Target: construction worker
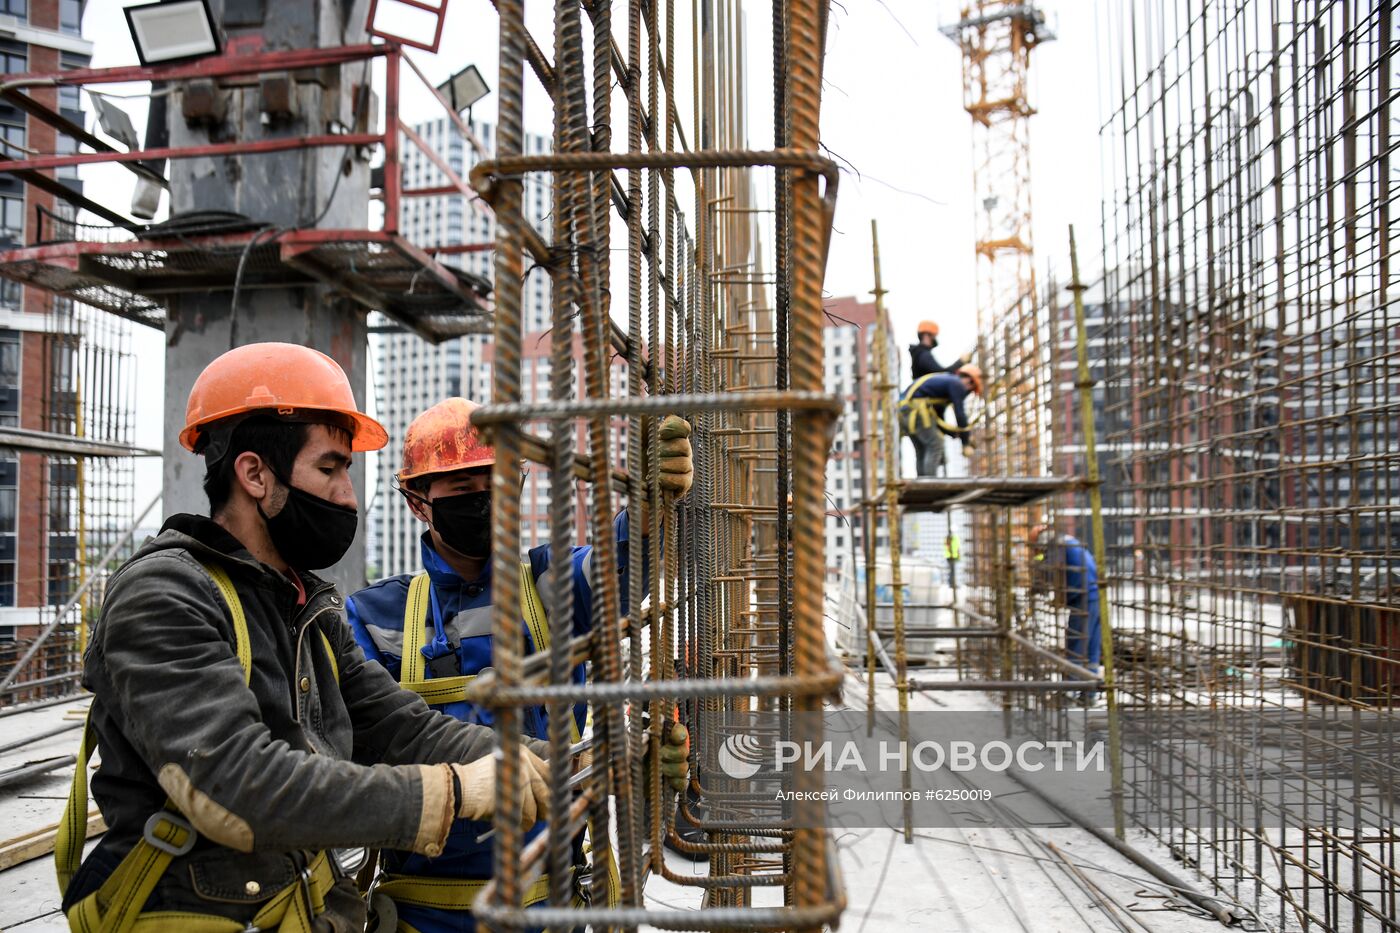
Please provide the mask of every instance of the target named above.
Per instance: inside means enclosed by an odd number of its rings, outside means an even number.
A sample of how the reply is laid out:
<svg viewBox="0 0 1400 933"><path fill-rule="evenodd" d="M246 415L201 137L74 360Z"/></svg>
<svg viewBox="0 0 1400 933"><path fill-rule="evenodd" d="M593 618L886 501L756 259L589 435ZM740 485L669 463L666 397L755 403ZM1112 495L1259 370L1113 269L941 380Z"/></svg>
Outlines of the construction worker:
<svg viewBox="0 0 1400 933"><path fill-rule="evenodd" d="M547 649L550 631L539 583L554 562L549 544L534 547L518 567L494 568L490 561L492 507L490 485L495 452L470 422L477 405L464 398L448 398L419 415L407 429L397 482L411 512L426 528L421 540L422 572L387 578L352 595L347 612L353 634L369 659L382 665L404 687L421 692L435 708L466 722L490 723L490 711L465 700L466 681L492 665L492 572L518 573L521 581L521 613L527 651ZM453 828L446 850L435 858L400 845L382 854L383 875L373 902L381 930L401 929L429 933L475 929L469 906L493 872L492 840L478 841L491 827L479 821L463 821ZM661 425L660 484L670 494L685 494L692 482L690 425L673 415ZM592 630L591 546L581 546L568 555L573 583L573 634L584 634ZM677 791L684 788L686 730L676 723L662 749L661 771ZM616 518L619 587L627 594L629 515L625 510ZM547 738L548 717L545 707L527 709L523 726L528 737ZM548 878L540 878L525 895L526 906L542 901L548 893ZM586 707L581 703L573 709L572 730L576 738L585 726ZM572 671L575 682L584 681L583 664ZM543 830L543 822L527 833L527 840Z"/></svg>
<svg viewBox="0 0 1400 933"><path fill-rule="evenodd" d="M916 342L908 347L911 360L911 380L917 380L923 376L943 372L954 372L968 361L960 357L953 363L946 366L938 362L933 353L933 349L938 346L939 324L929 320L919 321Z"/></svg>
<svg viewBox="0 0 1400 933"><path fill-rule="evenodd" d="M945 538L945 557L948 563L950 586L956 590L957 584L957 564L960 558L960 537L952 530L951 523Z"/></svg>
<svg viewBox="0 0 1400 933"><path fill-rule="evenodd" d="M210 517L176 514L113 575L85 657L83 683L94 699L55 853L65 912L73 930L351 930L364 928L367 909L330 852L331 848L386 845L430 856L442 853L455 818L489 819L493 813L495 772L491 730L441 715L363 656L343 618L343 597L312 571L334 565L350 546L357 528L357 503L349 472L354 453L378 449L387 442L382 426L357 409L348 379L332 358L304 346L264 342L229 350L204 369L191 390L180 445L204 457ZM523 748L523 825L533 825L548 803L544 762ZM109 828L85 860L82 855L87 817L87 761L94 748L101 752L91 789Z"/></svg>
<svg viewBox="0 0 1400 933"><path fill-rule="evenodd" d="M983 394L983 374L975 364L962 364L955 373L932 373L920 377L904 390L900 401L899 420L901 432L910 438L915 449L918 476L935 476L945 463L942 435L958 437L965 453L974 448L964 401L970 393ZM943 416L948 406L952 408L956 424L949 423Z"/></svg>
<svg viewBox="0 0 1400 933"><path fill-rule="evenodd" d="M1097 672L1102 660L1102 639L1097 568L1091 550L1072 535L1055 531L1047 526L1040 526L1031 533L1034 543L1032 585L1033 592L1049 592L1055 605L1069 609L1069 617L1066 632L1066 657L1075 663ZM1096 691L1086 691L1080 699L1092 703Z"/></svg>

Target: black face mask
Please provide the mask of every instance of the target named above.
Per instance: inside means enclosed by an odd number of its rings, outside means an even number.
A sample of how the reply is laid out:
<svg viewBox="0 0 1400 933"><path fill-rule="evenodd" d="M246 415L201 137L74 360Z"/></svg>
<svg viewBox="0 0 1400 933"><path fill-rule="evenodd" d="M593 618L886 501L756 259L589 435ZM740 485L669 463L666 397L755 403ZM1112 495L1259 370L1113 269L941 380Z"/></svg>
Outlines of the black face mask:
<svg viewBox="0 0 1400 933"><path fill-rule="evenodd" d="M432 525L445 544L462 555L473 558L485 558L489 556L491 545L491 491L481 491L436 498L429 503L432 513Z"/></svg>
<svg viewBox="0 0 1400 933"><path fill-rule="evenodd" d="M286 562L299 570L318 570L334 565L345 555L353 540L358 526L358 514L355 509L342 506L297 488L277 477L288 490L288 496L281 510L270 519L258 503L258 511L265 521L272 543Z"/></svg>

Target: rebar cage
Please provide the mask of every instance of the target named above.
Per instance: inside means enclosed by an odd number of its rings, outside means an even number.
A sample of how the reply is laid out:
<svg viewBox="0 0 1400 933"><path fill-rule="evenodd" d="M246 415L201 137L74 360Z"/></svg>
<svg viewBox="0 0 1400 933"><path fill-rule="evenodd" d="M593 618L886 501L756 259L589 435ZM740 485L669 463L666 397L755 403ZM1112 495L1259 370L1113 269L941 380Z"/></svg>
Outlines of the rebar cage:
<svg viewBox="0 0 1400 933"><path fill-rule="evenodd" d="M548 705L551 815L548 831L526 846L512 819L496 819L495 875L473 907L477 920L495 929L589 926L595 929L817 929L838 919L844 900L819 801L756 802L703 764L714 741L705 714L731 710L817 711L842 680L823 639L823 476L838 399L822 394L821 353L788 354L789 333L821 334L821 285L838 175L817 144L825 5L819 0L779 0L773 4L774 141L771 150L753 151L745 139L744 20L736 4L720 0L695 4L691 26L692 126L684 126L675 88L678 26L672 0L555 4L553 62L525 28L522 0L498 0L501 58L497 155L473 169L471 184L494 209L497 223L493 403L477 413L496 444L493 558L502 567L519 560L520 462L529 457L550 470L554 554L575 545L576 508L586 508L593 553L593 633L574 640L569 577L560 574L542 587L552 631L551 651L522 658L516 579L505 573L495 579L495 676L477 682L478 695L497 710L498 814L517 813L521 708ZM642 764L677 708L691 730L693 819L708 832L708 843L672 842L710 853L708 876L669 872L661 855L675 799ZM522 286L526 258L553 283L551 390L548 403L521 402ZM661 494L658 457L660 421L674 412L694 426L695 486L678 504ZM523 156L523 94L527 65L553 103L554 153ZM641 896L648 872L705 890L703 911L649 909ZM523 177L548 172L554 186L551 230L533 229L520 208ZM569 881L573 841L588 826L594 863L590 906L575 907ZM612 525L619 498L630 514L628 593L619 593ZM577 701L589 703L592 732L571 747L565 710ZM521 895L540 874L549 875L549 905L522 910ZM602 866L612 852L620 869L620 904L606 904ZM608 363L617 342L626 349L626 384L612 386ZM614 471L616 417L625 416L625 455ZM618 336L611 295L626 295L626 329ZM581 657L590 662L589 682L572 686L568 673ZM819 740L810 718L798 716L792 739ZM575 332L585 348L582 374L570 365ZM613 266L614 226L624 241L625 268ZM574 427L581 418L588 425L586 450L575 450ZM754 889L781 891L781 899L755 905ZM819 775L794 775L792 790L804 791ZM625 148L612 145L613 125L625 125ZM550 425L544 438L526 432L529 423ZM620 81L624 105L614 109L613 79Z"/></svg>
<svg viewBox="0 0 1400 933"><path fill-rule="evenodd" d="M1395 833L1397 598L1400 333L1394 302L1391 150L1396 36L1393 4L1240 1L1212 4L1151 0L1099 6L1106 60L1102 176L1114 182L1103 208L1103 275L1084 293L1089 368L1078 371L1073 300L1060 283L1003 311L983 338L1006 404L988 403L993 449L1046 462L1051 473L1087 475L1078 391L1090 389L1101 464L1102 534L1094 534L1087 496L1061 495L1041 514L1013 519L997 551L975 556L973 586L1005 591L1029 638L1051 653L1065 652L1065 617L1032 590L1036 543L1019 530L1040 521L1102 549L1099 579L1111 622L1113 691L1121 719L1124 811L1220 891L1271 926L1292 930L1393 930L1400 926L1400 840ZM1018 440L1029 424L1041 435L1034 451ZM1043 708L1055 700L1027 694L1019 703Z"/></svg>

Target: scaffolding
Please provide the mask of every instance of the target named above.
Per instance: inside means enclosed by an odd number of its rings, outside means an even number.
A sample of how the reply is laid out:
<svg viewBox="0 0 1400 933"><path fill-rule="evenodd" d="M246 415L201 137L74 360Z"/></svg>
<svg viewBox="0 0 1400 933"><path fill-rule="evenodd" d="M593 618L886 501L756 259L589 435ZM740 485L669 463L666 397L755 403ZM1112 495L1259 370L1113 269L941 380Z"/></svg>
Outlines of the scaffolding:
<svg viewBox="0 0 1400 933"><path fill-rule="evenodd" d="M124 553L134 525L134 458L147 452L134 447L135 373L131 365L130 324L62 298L52 298L42 331L23 334L13 349L29 363L39 363L40 377L25 386L38 397L23 399L13 427L0 427L0 466L13 489L0 491L22 522L4 544L15 571L7 582L6 602L24 621L14 629L17 637L0 648L0 699L9 704L75 694L88 630L100 606L107 577ZM17 501L19 491L34 498L33 508Z"/></svg>
<svg viewBox="0 0 1400 933"><path fill-rule="evenodd" d="M1068 609L1038 577L1039 525L1077 538L1100 553L1099 586L1116 644L1104 644L1109 694L1122 714L1123 807L1128 824L1150 832L1222 894L1277 928L1326 931L1395 930L1400 923L1400 838L1395 834L1396 708L1400 536L1396 390L1400 385L1400 322L1394 309L1391 137L1396 36L1392 5L1244 0L1209 5L1150 0L1099 7L1106 58L1102 176L1115 184L1102 209L1102 276L1080 290L1088 351L1086 373L1077 362L1075 298L1063 279L1008 304L983 331L984 367L1023 388L988 399L985 462L998 470L1090 478L1079 393L1088 387L1099 446L1102 532L1095 529L1086 492L1064 492L1011 520L991 554L975 554L971 592L1009 609L1043 660L1067 654ZM1055 729L1057 697L1022 691L1008 696Z"/></svg>

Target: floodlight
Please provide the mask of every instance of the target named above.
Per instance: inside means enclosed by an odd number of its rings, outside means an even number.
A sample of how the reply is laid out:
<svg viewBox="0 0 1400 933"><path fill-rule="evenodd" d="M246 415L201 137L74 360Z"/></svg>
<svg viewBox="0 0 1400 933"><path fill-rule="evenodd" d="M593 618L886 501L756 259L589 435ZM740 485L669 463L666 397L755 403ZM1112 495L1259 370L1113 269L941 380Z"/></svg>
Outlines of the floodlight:
<svg viewBox="0 0 1400 933"><path fill-rule="evenodd" d="M138 57L143 65L154 65L194 59L219 54L221 50L219 32L211 14L206 0L162 0L154 3L126 7L124 11Z"/></svg>
<svg viewBox="0 0 1400 933"><path fill-rule="evenodd" d="M110 137L117 140L132 150L140 148L140 140L129 116L124 110L108 102L103 96L89 92L89 97L96 111L100 127Z"/></svg>
<svg viewBox="0 0 1400 933"><path fill-rule="evenodd" d="M469 65L436 88L448 101L454 112L459 113L470 108L491 92L475 65Z"/></svg>

